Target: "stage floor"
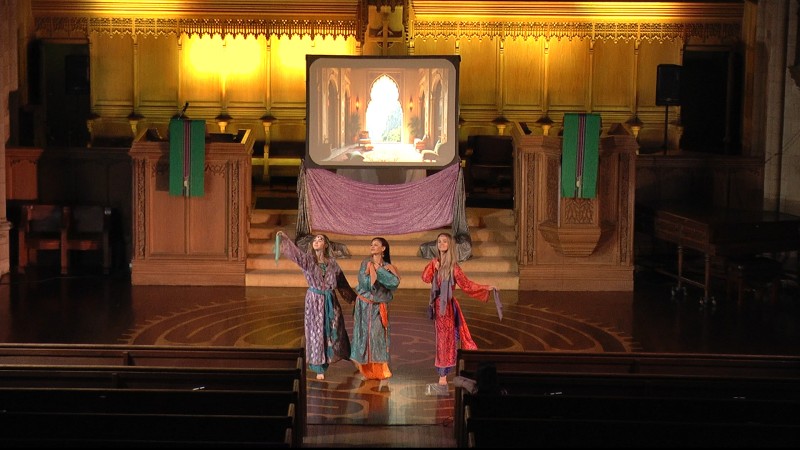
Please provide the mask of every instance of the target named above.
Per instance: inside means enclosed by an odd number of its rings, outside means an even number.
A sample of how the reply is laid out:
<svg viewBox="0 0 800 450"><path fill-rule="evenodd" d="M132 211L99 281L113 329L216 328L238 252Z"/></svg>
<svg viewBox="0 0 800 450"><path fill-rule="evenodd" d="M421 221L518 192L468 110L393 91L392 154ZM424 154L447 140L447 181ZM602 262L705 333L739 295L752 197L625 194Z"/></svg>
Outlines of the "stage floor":
<svg viewBox="0 0 800 450"><path fill-rule="evenodd" d="M786 285L776 305L754 297L740 305L722 298L715 309L702 308L694 298L701 294L690 289L689 299L670 298L671 280L651 272L637 273L635 292L501 292L505 315L501 322L492 303L484 304L456 292L478 348L547 351L765 354L800 355L800 304L796 285ZM128 274L101 275L91 272L60 277L56 269L30 270L27 275L5 275L0 286L0 341L32 343L87 343L236 346L298 346L303 336L303 288L148 286L132 286ZM362 380L351 361L339 361L331 366L324 381L317 381L309 371L308 400L309 446L338 443L328 435L357 427L408 426L424 437L435 430L437 446L448 447L452 443L453 387L451 382L447 395L429 395L426 386L438 379L433 363L433 325L426 314L429 292L421 289L405 290L401 286L390 306L392 377L385 382ZM353 330L348 305L344 305L348 331ZM349 436L348 444L358 443L358 436Z"/></svg>

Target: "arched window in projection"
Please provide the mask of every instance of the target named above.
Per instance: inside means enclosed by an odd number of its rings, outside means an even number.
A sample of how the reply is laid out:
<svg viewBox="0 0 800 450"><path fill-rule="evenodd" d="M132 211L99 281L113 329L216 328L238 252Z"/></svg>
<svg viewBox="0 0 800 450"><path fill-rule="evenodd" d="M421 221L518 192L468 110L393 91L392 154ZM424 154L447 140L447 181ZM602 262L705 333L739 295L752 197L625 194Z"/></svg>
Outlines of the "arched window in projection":
<svg viewBox="0 0 800 450"><path fill-rule="evenodd" d="M401 143L403 112L400 101L398 85L393 79L386 75L382 75L375 80L370 91L370 98L366 113L366 128L373 144L378 143Z"/></svg>

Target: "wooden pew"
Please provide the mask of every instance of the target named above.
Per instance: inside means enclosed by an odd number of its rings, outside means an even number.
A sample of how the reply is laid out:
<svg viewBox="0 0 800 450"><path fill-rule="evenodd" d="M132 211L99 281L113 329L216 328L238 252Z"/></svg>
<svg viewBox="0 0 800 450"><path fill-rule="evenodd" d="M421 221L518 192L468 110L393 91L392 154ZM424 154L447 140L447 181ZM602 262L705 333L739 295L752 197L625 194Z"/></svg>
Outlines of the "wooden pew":
<svg viewBox="0 0 800 450"><path fill-rule="evenodd" d="M298 394L306 381L300 378L301 371L297 369L250 369L147 367L117 366L18 366L1 365L0 370L0 387L14 388L29 387L74 389L81 388L98 388L124 390L132 389L143 390L159 390L170 396L174 392L213 391L281 391ZM299 417L299 408L293 407L293 432L294 446L301 447L304 431L305 420ZM305 398L299 395L295 395L297 406L305 403Z"/></svg>
<svg viewBox="0 0 800 450"><path fill-rule="evenodd" d="M296 407L296 427L292 435L298 447L306 431L306 369L303 346L295 348L264 348L112 345L97 344L75 345L43 344L0 344L0 386L76 387L89 388L96 387L124 389L229 390L283 390L300 392Z"/></svg>
<svg viewBox="0 0 800 450"><path fill-rule="evenodd" d="M498 371L507 372L519 371L523 372L620 373L745 376L750 377L800 377L800 356L752 355L714 355L710 354L640 353L609 352L605 353L547 352L515 352L488 350L458 350L458 370L476 370L480 363L493 363Z"/></svg>
<svg viewBox="0 0 800 450"><path fill-rule="evenodd" d="M0 441L7 445L26 446L37 446L50 443L56 448L63 439L76 446L83 444L90 447L96 447L99 440L106 445L116 441L121 447L134 447L141 443L156 442L163 446L192 446L196 443L216 443L220 447L236 447L240 444L291 447L294 416L284 415L274 416L166 414L86 413L64 412L1 412L0 417Z"/></svg>
<svg viewBox="0 0 800 450"><path fill-rule="evenodd" d="M676 397L605 395L537 395L518 394L498 395L467 395L466 403L471 412L471 417L545 418L594 419L605 417L621 420L635 420L687 422L724 422L782 424L800 424L800 404L797 400L773 399L683 397L679 391Z"/></svg>
<svg viewBox="0 0 800 450"><path fill-rule="evenodd" d="M646 448L657 447L670 448L691 447L712 448L735 447L766 448L795 447L799 443L798 436L800 429L797 425L777 425L758 423L661 422L638 420L627 421L608 419L589 420L585 419L497 418L471 418L467 448L489 447L512 448L529 448L533 447L550 448L583 448L598 447L621 448Z"/></svg>
<svg viewBox="0 0 800 450"><path fill-rule="evenodd" d="M272 441L259 443L269 446L290 446L297 447L300 443L285 439L294 437L298 391L239 391L177 390L161 389L149 390L127 389L43 388L0 388L0 414L39 413L46 415L50 413L132 415L176 415L200 417L199 421L205 421L204 416L228 416L267 417L277 424L276 437ZM117 434L104 440L111 440L105 446L131 446L145 438L169 446L160 437L148 438L146 432L138 434L133 430L127 434ZM47 432L31 436L17 434L9 444L19 445L32 439L37 442L41 439L57 439ZM282 416L289 417L291 436L285 432L285 421L277 420ZM95 436L90 434L74 438L82 441L89 437L94 440ZM237 439L227 438L230 444L241 442ZM8 433L0 433L1 443ZM179 441L189 443L186 438ZM130 426L138 424L135 420ZM33 415L25 417L37 418Z"/></svg>
<svg viewBox="0 0 800 450"><path fill-rule="evenodd" d="M501 385L513 394L556 395L669 396L680 390L688 396L709 397L741 397L767 399L789 398L797 402L800 396L800 357L779 356L623 353L513 352L475 350L460 350L458 357L458 375L475 379L478 366L482 363L490 363L496 367ZM455 392L455 435L460 444L467 445L464 412L468 406L463 387L457 386Z"/></svg>
<svg viewBox="0 0 800 450"><path fill-rule="evenodd" d="M0 364L104 365L128 366L189 367L218 367L263 368L286 366L281 361L295 367L298 358L304 358L304 347L280 348L239 347L183 346L157 346L102 344L6 344L0 343Z"/></svg>
<svg viewBox="0 0 800 450"><path fill-rule="evenodd" d="M741 401L741 408L752 408L752 405L773 403L777 409L789 407L800 410L800 378L759 378L632 374L613 374L525 373L498 373L498 381L510 394L499 397L498 402L506 401L510 403L504 408L510 416L515 416L519 406L530 400L527 408L540 409L559 401L566 403L575 398L592 402L600 402L605 397L619 400L630 399L631 409L637 402L655 402L653 408L670 404L663 402L664 398L689 399L697 403L697 407L723 406L725 401L736 400ZM476 410L474 402L481 396L469 394L464 389L456 389L455 425L454 426L456 440L462 445L466 445L468 435L466 411L471 408L476 416L492 415L493 409L486 413ZM617 410L610 408L593 410L598 414L597 418L614 418L613 413ZM728 411L702 410L710 416L724 417ZM766 420L769 416L762 416L757 420ZM534 399L543 404L538 407ZM493 417L502 417L497 412ZM798 414L794 413L786 417L792 417ZM744 409L745 413L753 409Z"/></svg>
<svg viewBox="0 0 800 450"><path fill-rule="evenodd" d="M126 389L110 388L54 388L0 387L0 412L66 412L91 413L168 414L234 415L295 415L299 394L296 389L291 391L285 390L274 391L258 390L217 390Z"/></svg>

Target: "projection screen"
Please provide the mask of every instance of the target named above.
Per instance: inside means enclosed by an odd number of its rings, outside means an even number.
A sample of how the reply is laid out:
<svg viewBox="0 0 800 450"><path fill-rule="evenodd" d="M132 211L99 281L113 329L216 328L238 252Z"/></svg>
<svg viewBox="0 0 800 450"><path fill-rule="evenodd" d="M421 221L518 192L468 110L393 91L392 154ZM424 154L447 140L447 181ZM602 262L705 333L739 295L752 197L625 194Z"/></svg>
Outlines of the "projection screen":
<svg viewBox="0 0 800 450"><path fill-rule="evenodd" d="M306 76L307 88L307 127L305 164L310 167L339 168L384 167L440 169L457 161L457 148L459 56L405 56L399 57L308 55Z"/></svg>

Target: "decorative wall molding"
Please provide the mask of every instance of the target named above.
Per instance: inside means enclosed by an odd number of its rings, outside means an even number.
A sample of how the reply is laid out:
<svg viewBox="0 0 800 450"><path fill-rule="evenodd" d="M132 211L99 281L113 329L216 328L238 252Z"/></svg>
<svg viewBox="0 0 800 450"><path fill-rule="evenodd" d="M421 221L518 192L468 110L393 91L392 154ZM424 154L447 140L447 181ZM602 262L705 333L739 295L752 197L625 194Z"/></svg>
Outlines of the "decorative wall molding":
<svg viewBox="0 0 800 450"><path fill-rule="evenodd" d="M357 20L336 20L270 19L248 19L138 18L105 17L101 18L71 17L36 17L35 22L36 35L40 38L62 37L66 35L70 37L87 37L93 33L120 35L186 35L257 36L283 36L294 37L299 36L345 38L357 36Z"/></svg>
<svg viewBox="0 0 800 450"><path fill-rule="evenodd" d="M415 20L408 28L413 31L409 38L433 39L448 38L557 39L585 39L614 41L662 41L717 38L724 41L740 39L741 24L675 23L540 22L511 21L435 21ZM51 38L68 36L88 38L91 33L118 35L198 35L291 37L304 36L361 39L357 20L247 19L127 18L47 17L36 17L35 22L36 35L41 38Z"/></svg>
<svg viewBox="0 0 800 450"><path fill-rule="evenodd" d="M369 24L370 9L374 8L384 14L401 14L405 39L410 43L413 38L437 38L568 39L660 41L716 38L735 41L741 37L743 7L740 1L720 2L619 2L471 0L299 0L290 2L279 0L242 0L232 3L207 0L162 1L148 0L115 3L97 0L31 0L36 33L40 37L85 37L92 33L128 35L243 35L266 36L352 37L363 43Z"/></svg>
<svg viewBox="0 0 800 450"><path fill-rule="evenodd" d="M412 28L416 38L456 38L547 39L583 39L616 41L646 41L659 42L694 38L705 40L713 37L726 41L739 39L741 35L741 25L737 23L635 23L619 22L615 23L601 22L541 22L496 21L492 22L478 21L415 21Z"/></svg>

